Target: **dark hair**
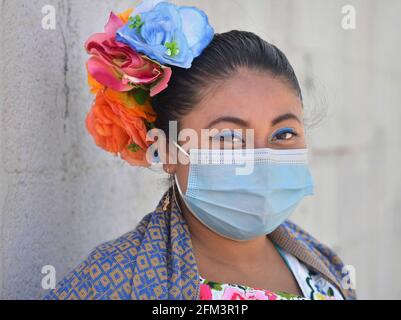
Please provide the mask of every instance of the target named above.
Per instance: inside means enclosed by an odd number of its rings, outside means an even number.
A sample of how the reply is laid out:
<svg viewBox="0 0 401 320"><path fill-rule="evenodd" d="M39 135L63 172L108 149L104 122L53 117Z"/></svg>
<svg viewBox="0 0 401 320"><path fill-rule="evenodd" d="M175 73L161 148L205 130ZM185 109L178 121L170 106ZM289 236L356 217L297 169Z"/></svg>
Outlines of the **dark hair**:
<svg viewBox="0 0 401 320"><path fill-rule="evenodd" d="M303 101L300 85L293 69L283 52L273 45L262 39L252 32L233 30L228 32L215 35L213 40L200 56L195 59L190 69L186 69L172 66L172 76L169 83L169 87L152 98L152 106L158 116L155 126L168 134L169 121L177 120L189 113L194 106L200 101L209 88L219 81L226 79L235 73L239 67L245 67L251 70L266 72L274 77L278 77L289 85Z"/></svg>

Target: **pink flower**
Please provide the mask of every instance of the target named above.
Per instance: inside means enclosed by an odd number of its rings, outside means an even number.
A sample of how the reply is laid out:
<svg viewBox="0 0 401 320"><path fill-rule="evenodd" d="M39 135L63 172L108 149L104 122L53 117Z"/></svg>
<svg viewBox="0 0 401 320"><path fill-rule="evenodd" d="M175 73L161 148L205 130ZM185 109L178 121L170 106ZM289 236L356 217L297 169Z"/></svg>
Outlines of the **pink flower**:
<svg viewBox="0 0 401 320"><path fill-rule="evenodd" d="M277 295L269 291L263 290L257 290L257 289L245 291L231 287L226 287L224 291L222 296L222 300L277 300Z"/></svg>
<svg viewBox="0 0 401 320"><path fill-rule="evenodd" d="M277 300L277 296L273 293L268 291L256 290L252 291L248 291L246 294L247 299L250 300Z"/></svg>
<svg viewBox="0 0 401 320"><path fill-rule="evenodd" d="M265 295L268 299L269 300L277 300L277 295L274 293L270 291L265 290L264 295L265 293Z"/></svg>
<svg viewBox="0 0 401 320"><path fill-rule="evenodd" d="M105 86L121 92L131 91L136 85L144 85L150 87L150 96L154 96L167 88L172 73L171 68L163 66L157 62L144 55L141 55L128 46L115 40L117 30L124 26L124 22L115 14L111 13L109 20L105 27L105 32L92 35L88 40L85 45L86 50L91 56L87 64L87 68L89 73L96 81Z"/></svg>
<svg viewBox="0 0 401 320"><path fill-rule="evenodd" d="M246 300L246 297L243 291L242 290L231 287L226 287L222 296L222 300Z"/></svg>
<svg viewBox="0 0 401 320"><path fill-rule="evenodd" d="M201 284L200 287L200 300L212 300L212 292L210 286L206 284Z"/></svg>

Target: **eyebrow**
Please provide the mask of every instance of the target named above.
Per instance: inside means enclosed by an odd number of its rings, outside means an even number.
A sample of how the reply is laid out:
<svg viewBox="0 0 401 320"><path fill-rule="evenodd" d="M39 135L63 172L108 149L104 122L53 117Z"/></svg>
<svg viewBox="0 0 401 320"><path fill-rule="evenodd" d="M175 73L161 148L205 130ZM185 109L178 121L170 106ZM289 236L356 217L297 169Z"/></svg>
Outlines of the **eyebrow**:
<svg viewBox="0 0 401 320"><path fill-rule="evenodd" d="M224 116L216 119L209 123L208 128L209 128L221 122L230 122L238 125L244 127L249 127L249 123L243 119L229 116ZM291 113L286 113L275 118L271 121L271 125L274 126L281 122L292 119L297 121L301 124L301 121L295 114Z"/></svg>
<svg viewBox="0 0 401 320"><path fill-rule="evenodd" d="M208 128L209 128L221 122L230 122L238 125L244 127L249 127L249 123L246 121L242 119L234 117L228 116L224 116L216 119L209 123Z"/></svg>
<svg viewBox="0 0 401 320"><path fill-rule="evenodd" d="M292 119L298 121L300 124L301 122L301 121L295 114L291 113L287 113L282 115L281 115L277 117L271 121L272 126L274 126L281 122L285 121L286 120L290 120Z"/></svg>

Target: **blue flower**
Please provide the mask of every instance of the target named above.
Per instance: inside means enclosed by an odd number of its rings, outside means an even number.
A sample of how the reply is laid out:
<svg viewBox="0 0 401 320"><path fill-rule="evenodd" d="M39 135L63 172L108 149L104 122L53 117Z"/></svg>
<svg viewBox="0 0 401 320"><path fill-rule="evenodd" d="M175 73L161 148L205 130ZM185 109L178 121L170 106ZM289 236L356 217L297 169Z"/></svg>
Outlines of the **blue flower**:
<svg viewBox="0 0 401 320"><path fill-rule="evenodd" d="M159 0L148 0L141 3L132 14L127 24L117 31L116 40L130 46L135 50L155 60L163 65L172 65L184 68L190 68L192 64L193 59L199 56L202 52L210 43L214 36L214 30L209 24L207 15L202 11L194 7L177 6L173 4Z"/></svg>
<svg viewBox="0 0 401 320"><path fill-rule="evenodd" d="M138 14L150 11L151 10L158 4L161 2L166 2L166 0L144 0L136 7L133 13L134 14Z"/></svg>

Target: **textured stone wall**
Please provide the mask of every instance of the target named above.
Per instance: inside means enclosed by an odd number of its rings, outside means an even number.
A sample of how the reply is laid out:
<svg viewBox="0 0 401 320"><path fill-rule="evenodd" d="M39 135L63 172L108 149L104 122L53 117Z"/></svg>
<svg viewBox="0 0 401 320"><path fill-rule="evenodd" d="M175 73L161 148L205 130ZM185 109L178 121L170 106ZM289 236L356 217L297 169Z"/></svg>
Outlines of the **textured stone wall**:
<svg viewBox="0 0 401 320"><path fill-rule="evenodd" d="M0 299L35 299L43 296L41 267L45 265L55 265L58 280L83 259L93 247L133 229L138 221L155 207L166 187L164 174L143 169L133 168L97 148L85 131L84 122L92 97L88 92L84 64L87 57L82 45L91 33L102 31L110 10L123 11L139 1L49 0L1 0L0 5L0 278ZM202 1L175 1L198 6L205 10L217 32L239 29L252 31L274 43L286 53L300 78L305 96L305 105L311 121L326 111L326 117L308 131L312 170L316 185L315 196L306 199L294 215L295 220L322 241L333 247L347 263L355 266L357 289L361 298L401 298L401 172L400 168L401 158L401 66L398 59L401 46L399 39L401 2L397 0L376 1L262 0L206 0ZM341 26L341 8L348 4L355 5L357 16L357 30L344 30ZM44 30L41 25L42 9L46 5L55 6L57 23L55 30Z"/></svg>

